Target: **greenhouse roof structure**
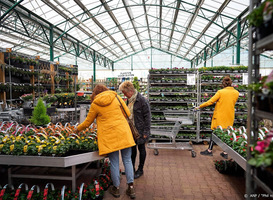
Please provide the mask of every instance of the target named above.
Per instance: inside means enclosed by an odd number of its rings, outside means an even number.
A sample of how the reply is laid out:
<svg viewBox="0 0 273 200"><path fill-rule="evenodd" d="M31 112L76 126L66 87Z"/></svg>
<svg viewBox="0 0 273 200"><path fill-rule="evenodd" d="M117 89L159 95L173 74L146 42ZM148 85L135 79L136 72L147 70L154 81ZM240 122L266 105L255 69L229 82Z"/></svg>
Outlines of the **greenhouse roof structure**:
<svg viewBox="0 0 273 200"><path fill-rule="evenodd" d="M196 65L233 45L239 49L243 46L247 47L248 43L242 40L248 36L248 25L246 19L248 12L249 0L124 0L99 0L95 1L85 0L1 0L0 32L1 34L0 43L2 47L11 47L15 51L23 50L31 55L39 55L43 58L47 58L51 61L66 54L70 54L91 61L99 61L101 65L109 66L127 57L150 48L156 49L191 62Z"/></svg>

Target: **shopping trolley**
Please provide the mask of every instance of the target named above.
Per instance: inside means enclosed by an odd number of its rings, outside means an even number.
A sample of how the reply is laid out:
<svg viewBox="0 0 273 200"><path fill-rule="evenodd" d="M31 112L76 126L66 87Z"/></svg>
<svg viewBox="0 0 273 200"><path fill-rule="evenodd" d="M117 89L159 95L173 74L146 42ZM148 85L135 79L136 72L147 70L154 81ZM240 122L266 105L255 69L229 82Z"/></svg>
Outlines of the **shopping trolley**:
<svg viewBox="0 0 273 200"><path fill-rule="evenodd" d="M194 124L196 116L196 112L193 110L188 110L190 111L182 112L164 112L164 115L167 121L175 122L174 126L170 129L166 128L162 129L162 127L160 128L151 129L151 133L152 135L165 136L169 138L171 142L151 142L147 144L147 148L154 149L154 155L158 155L158 149L170 149L187 150L191 151L191 153L192 157L196 157L196 153L193 149L191 142L176 142L175 139L182 125L190 125Z"/></svg>

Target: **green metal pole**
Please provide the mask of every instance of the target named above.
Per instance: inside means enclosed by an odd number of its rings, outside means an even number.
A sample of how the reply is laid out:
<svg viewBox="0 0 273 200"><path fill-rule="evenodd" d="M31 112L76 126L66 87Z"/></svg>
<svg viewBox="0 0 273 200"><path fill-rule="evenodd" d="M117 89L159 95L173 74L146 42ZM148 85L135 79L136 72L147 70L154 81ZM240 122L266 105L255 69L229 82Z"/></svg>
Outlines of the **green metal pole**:
<svg viewBox="0 0 273 200"><path fill-rule="evenodd" d="M13 10L16 6L20 4L23 0L21 0L17 2L6 11L0 18L0 24L2 20L2 18L3 20L5 16Z"/></svg>
<svg viewBox="0 0 273 200"><path fill-rule="evenodd" d="M206 67L206 60L207 54L206 49L204 49L204 67Z"/></svg>
<svg viewBox="0 0 273 200"><path fill-rule="evenodd" d="M234 65L234 60L235 54L234 50L235 52L234 47L233 45L232 48L232 65Z"/></svg>
<svg viewBox="0 0 273 200"><path fill-rule="evenodd" d="M53 45L54 47L53 42L53 25L51 25L50 28L50 61L54 61L54 50Z"/></svg>
<svg viewBox="0 0 273 200"><path fill-rule="evenodd" d="M151 64L151 70L152 68L152 47L151 50L151 56L150 54L151 61L150 66Z"/></svg>
<svg viewBox="0 0 273 200"><path fill-rule="evenodd" d="M241 50L240 45L241 40L240 42L241 30L241 20L239 17L237 20L237 42L236 57L236 64L239 65L240 63L240 48Z"/></svg>
<svg viewBox="0 0 273 200"><path fill-rule="evenodd" d="M93 61L93 82L97 81L96 80L96 53L94 50Z"/></svg>
<svg viewBox="0 0 273 200"><path fill-rule="evenodd" d="M131 71L133 71L133 56L131 56Z"/></svg>
<svg viewBox="0 0 273 200"><path fill-rule="evenodd" d="M213 57L211 57L211 67L213 67Z"/></svg>
<svg viewBox="0 0 273 200"><path fill-rule="evenodd" d="M171 60L170 65L171 70L172 68L172 56L171 54L171 58L170 62Z"/></svg>

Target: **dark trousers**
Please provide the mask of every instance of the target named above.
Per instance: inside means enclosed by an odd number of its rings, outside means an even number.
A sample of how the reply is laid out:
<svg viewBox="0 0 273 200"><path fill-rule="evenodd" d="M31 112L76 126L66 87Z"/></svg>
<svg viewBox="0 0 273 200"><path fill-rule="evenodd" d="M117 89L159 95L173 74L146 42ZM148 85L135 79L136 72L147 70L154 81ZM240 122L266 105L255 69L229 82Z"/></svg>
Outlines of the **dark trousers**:
<svg viewBox="0 0 273 200"><path fill-rule="evenodd" d="M137 148L138 146L139 154L139 163L138 170L142 171L143 169L146 157L146 152L145 143L143 144L136 145L132 147L132 154L131 159L132 157L132 162L134 170L135 172L135 162L137 154Z"/></svg>
<svg viewBox="0 0 273 200"><path fill-rule="evenodd" d="M209 148L207 149L212 150L213 149L214 143L212 139L212 133L211 135L209 144Z"/></svg>

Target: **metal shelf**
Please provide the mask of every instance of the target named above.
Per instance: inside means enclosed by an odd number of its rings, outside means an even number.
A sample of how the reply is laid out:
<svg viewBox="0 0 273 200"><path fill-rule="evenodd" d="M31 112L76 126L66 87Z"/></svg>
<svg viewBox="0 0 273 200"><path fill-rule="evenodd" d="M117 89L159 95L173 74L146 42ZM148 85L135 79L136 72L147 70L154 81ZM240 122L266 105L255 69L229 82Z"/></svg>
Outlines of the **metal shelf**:
<svg viewBox="0 0 273 200"><path fill-rule="evenodd" d="M181 75L187 76L187 72L183 73L179 73L165 74L150 74L150 76L183 76ZM193 73L195 72L190 72Z"/></svg>
<svg viewBox="0 0 273 200"><path fill-rule="evenodd" d="M74 155L65 157L42 156L22 156L4 155L0 155L0 164L7 165L29 166L52 167L71 167L71 166L93 161L102 159L105 157L99 155L97 151L95 152L91 152Z"/></svg>
<svg viewBox="0 0 273 200"><path fill-rule="evenodd" d="M162 94L167 95L171 95L175 94L176 96L176 94L181 95L196 94L196 91L192 91L194 92L151 92L148 94L153 95L161 95Z"/></svg>
<svg viewBox="0 0 273 200"><path fill-rule="evenodd" d="M273 34L270 35L256 42L256 49L263 50L263 51L266 50L273 50Z"/></svg>
<svg viewBox="0 0 273 200"><path fill-rule="evenodd" d="M273 196L273 191L261 180L254 174L252 174L253 178L257 184L259 186L264 189L267 194L270 194L270 198L272 198L273 197L272 194Z"/></svg>
<svg viewBox="0 0 273 200"><path fill-rule="evenodd" d="M271 119L272 121L273 117L273 113L268 112L259 110L260 109L255 109L255 112L254 113L256 117L261 118Z"/></svg>
<svg viewBox="0 0 273 200"><path fill-rule="evenodd" d="M180 103L196 103L196 101L150 101L150 103L177 103L175 104Z"/></svg>
<svg viewBox="0 0 273 200"><path fill-rule="evenodd" d="M185 83L177 83L173 82L175 83L150 83L150 85L175 85L173 84L178 85L187 85L186 81Z"/></svg>
<svg viewBox="0 0 273 200"><path fill-rule="evenodd" d="M222 150L229 154L229 156L233 158L245 171L246 169L246 159L244 158L239 154L235 151L229 146L225 143L220 140L216 135L212 133L212 139L216 144L222 148Z"/></svg>

